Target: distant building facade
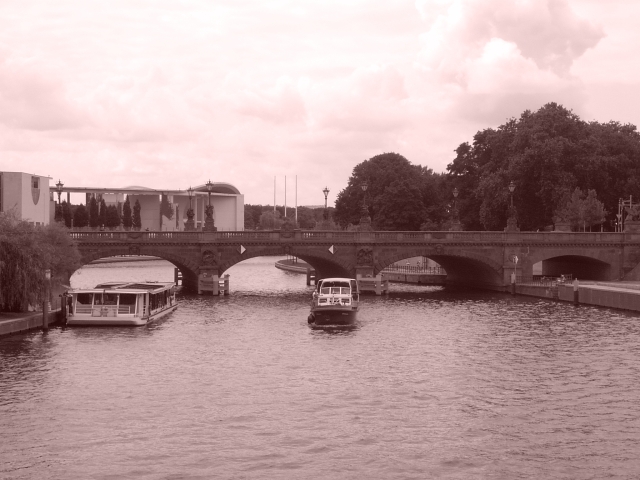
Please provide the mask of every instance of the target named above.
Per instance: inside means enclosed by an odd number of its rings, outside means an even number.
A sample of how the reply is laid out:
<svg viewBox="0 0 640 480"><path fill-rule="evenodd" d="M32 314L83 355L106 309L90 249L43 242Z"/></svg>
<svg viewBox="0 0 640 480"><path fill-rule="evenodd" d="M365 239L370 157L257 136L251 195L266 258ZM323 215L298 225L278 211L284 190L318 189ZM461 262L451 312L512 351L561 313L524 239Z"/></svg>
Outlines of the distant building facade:
<svg viewBox="0 0 640 480"><path fill-rule="evenodd" d="M0 174L0 212L8 212L12 211L21 219L36 225L47 225L51 223L55 214L55 210L49 184L50 177L36 175L20 172L2 172Z"/></svg>
<svg viewBox="0 0 640 480"><path fill-rule="evenodd" d="M205 216L205 208L210 200L214 210L213 218L218 231L244 230L244 196L237 188L230 184L222 182L214 182L210 194L205 185L193 187L191 201L186 190L157 190L139 186L119 188L63 187L60 191L68 193L84 193L86 197L86 203L90 202L91 197L95 197L97 201L104 200L106 205L116 205L122 214L122 206L128 197L132 211L137 200L140 205L141 229L153 231L184 231L187 218L187 210L191 207L194 211L194 218L195 228L199 230L204 226ZM172 210L171 218L161 214L162 196L165 196Z"/></svg>

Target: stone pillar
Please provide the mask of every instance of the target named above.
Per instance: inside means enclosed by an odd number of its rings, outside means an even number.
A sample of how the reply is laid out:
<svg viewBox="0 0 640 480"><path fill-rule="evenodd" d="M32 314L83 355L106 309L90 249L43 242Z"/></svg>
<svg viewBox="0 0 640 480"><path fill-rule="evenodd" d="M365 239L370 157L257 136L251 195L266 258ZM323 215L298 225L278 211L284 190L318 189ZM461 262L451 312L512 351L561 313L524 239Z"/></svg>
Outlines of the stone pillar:
<svg viewBox="0 0 640 480"><path fill-rule="evenodd" d="M206 215L204 224L203 231L210 232L217 231L217 227L215 227L213 216L214 208L212 205L207 205L205 208L205 215Z"/></svg>
<svg viewBox="0 0 640 480"><path fill-rule="evenodd" d="M520 230L517 226L517 221L515 216L510 216L507 220L507 225L504 230L504 231L509 232L517 232Z"/></svg>

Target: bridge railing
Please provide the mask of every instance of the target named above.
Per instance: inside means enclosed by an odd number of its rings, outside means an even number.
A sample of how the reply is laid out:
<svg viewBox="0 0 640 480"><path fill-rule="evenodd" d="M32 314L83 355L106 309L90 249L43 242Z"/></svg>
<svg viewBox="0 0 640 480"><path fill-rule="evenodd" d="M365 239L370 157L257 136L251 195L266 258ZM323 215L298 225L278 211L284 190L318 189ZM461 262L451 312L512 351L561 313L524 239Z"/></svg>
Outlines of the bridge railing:
<svg viewBox="0 0 640 480"><path fill-rule="evenodd" d="M314 243L325 241L330 242L337 241L382 243L386 242L401 243L478 243L553 244L573 243L586 244L640 242L640 234L605 232L588 232L584 233L564 232L476 232L469 231L453 232L405 232L373 231L369 232L300 230L288 231L223 231L217 232L183 231L168 232L158 231L85 231L71 230L70 235L75 239L81 241L122 241L131 240L154 241L225 241L230 242L290 239L297 241Z"/></svg>

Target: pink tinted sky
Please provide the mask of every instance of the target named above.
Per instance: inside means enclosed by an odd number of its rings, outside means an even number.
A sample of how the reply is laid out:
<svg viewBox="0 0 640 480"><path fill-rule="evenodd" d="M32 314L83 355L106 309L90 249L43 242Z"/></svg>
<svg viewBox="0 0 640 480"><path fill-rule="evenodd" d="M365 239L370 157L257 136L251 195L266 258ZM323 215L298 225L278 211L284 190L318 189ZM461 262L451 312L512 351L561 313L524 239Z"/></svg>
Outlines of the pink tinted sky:
<svg viewBox="0 0 640 480"><path fill-rule="evenodd" d="M65 0L9 0L0 3L0 170L15 170L53 176L69 186L113 186L142 185L154 188L184 188L211 180L231 182L245 194L245 203L273 203L273 176L278 178L278 204L283 204L283 178L288 175L288 205L294 204L293 177L298 175L298 205L322 204L325 184L330 190L330 204L346 185L354 165L376 154L392 151L441 173L454 157L454 149L480 129L497 126L509 118L555 100L588 120L639 123L640 33L636 26L640 5L636 0L333 0L311 1L277 0L93 0L89 2Z"/></svg>

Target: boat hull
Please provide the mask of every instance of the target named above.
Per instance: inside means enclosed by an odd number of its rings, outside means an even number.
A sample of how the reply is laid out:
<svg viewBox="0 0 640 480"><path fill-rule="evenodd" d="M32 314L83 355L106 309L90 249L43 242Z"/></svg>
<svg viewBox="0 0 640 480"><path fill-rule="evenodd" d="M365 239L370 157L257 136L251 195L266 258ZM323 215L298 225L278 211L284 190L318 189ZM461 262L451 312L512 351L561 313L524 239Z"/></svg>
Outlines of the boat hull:
<svg viewBox="0 0 640 480"><path fill-rule="evenodd" d="M167 308L148 317L133 317L129 318L117 317L93 317L90 315L75 315L67 319L67 325L72 326L143 326L158 320L177 309L178 305L175 304Z"/></svg>
<svg viewBox="0 0 640 480"><path fill-rule="evenodd" d="M313 308L308 318L308 323L312 325L322 326L339 325L351 325L357 320L357 308L347 307L318 307Z"/></svg>

